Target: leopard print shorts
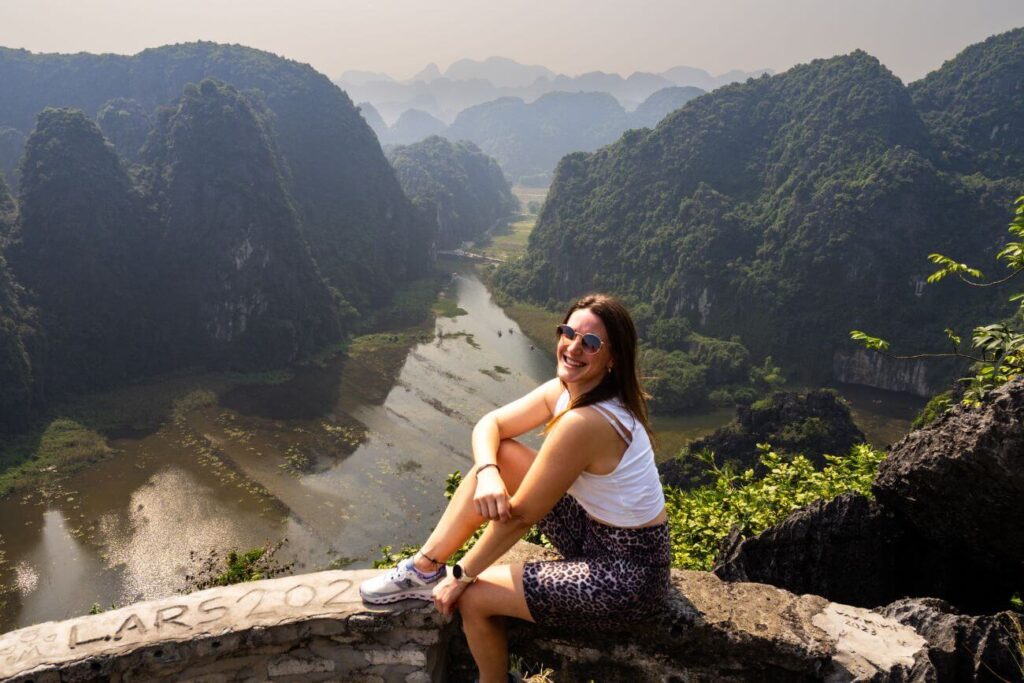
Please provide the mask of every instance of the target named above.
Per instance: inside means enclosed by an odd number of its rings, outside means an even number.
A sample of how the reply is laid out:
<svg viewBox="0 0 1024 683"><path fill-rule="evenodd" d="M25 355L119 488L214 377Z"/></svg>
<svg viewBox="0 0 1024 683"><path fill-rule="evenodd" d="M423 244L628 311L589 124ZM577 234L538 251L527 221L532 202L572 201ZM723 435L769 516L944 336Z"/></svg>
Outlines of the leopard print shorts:
<svg viewBox="0 0 1024 683"><path fill-rule="evenodd" d="M667 524L641 528L623 528L606 525L591 518L576 499L566 494L537 526L563 556L562 560L525 563L523 573L524 594L530 614L538 624L579 627L599 630L618 624L638 621L647 616L660 603L669 584L671 553Z"/></svg>

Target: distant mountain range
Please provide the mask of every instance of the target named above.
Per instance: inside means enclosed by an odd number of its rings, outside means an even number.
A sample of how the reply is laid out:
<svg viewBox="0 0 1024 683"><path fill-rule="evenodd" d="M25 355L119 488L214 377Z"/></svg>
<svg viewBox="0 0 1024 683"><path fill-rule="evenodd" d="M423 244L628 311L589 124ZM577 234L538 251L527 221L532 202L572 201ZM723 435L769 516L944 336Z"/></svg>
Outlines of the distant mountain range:
<svg viewBox="0 0 1024 683"><path fill-rule="evenodd" d="M504 97L517 97L529 102L547 93L558 91L575 92L605 92L615 97L626 110L632 110L658 90L674 86L692 86L708 91L730 83L773 73L768 68L748 72L733 70L715 77L705 70L688 66L677 66L660 73L636 72L626 78L618 74L596 71L574 76L558 74L542 66L520 64L510 58L493 57L480 61L461 58L442 72L436 64L429 64L409 80L399 81L383 73L363 71L346 71L336 81L356 102L369 101L384 119L393 123L409 108L419 109L447 123L452 123L459 112L469 107Z"/></svg>
<svg viewBox="0 0 1024 683"><path fill-rule="evenodd" d="M529 103L518 97L505 97L468 108L461 112L450 126L426 112L418 109L407 109L393 126L388 127L371 103L362 103L358 108L383 145L410 144L434 135L444 136L451 140L470 140L487 154L495 158L511 181L536 186L547 185L559 159L566 154L578 151L593 151L616 140L625 131L632 128L652 127L668 114L705 92L699 88L674 86L656 91L633 112L627 112L615 98L604 92L551 92Z"/></svg>

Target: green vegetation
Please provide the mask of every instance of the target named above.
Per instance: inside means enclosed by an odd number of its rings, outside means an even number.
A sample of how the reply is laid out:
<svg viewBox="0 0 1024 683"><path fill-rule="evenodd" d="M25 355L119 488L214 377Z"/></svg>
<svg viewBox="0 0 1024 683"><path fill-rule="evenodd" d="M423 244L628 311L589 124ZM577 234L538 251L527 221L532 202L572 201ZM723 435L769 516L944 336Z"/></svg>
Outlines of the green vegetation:
<svg viewBox="0 0 1024 683"><path fill-rule="evenodd" d="M524 216L520 215L517 220L508 221L495 228L486 235L474 246L473 251L480 254L505 261L511 261L521 257L526 253L529 236L533 229L536 222L536 217Z"/></svg>
<svg viewBox="0 0 1024 683"><path fill-rule="evenodd" d="M514 185L512 188L513 195L518 199L521 210L524 208L527 214L537 215L542 207L547 194L547 187L528 187L521 185Z"/></svg>
<svg viewBox="0 0 1024 683"><path fill-rule="evenodd" d="M1011 121L1024 103L1010 75L1020 73L1024 29L1017 29L971 49L971 58L948 63L921 86L908 88L875 59L862 52L806 63L779 75L728 86L688 102L651 130L629 130L615 143L591 154L575 153L562 158L524 259L498 267L493 279L497 287L513 298L555 308L587 291L608 291L629 300L648 302L656 319L685 318L692 329L708 337L730 338L734 333L756 362L770 355L788 376L815 383L831 379L835 353L855 353L847 334L851 326L877 330L907 348L922 344L943 330L939 319L973 320L1000 316L1000 307L947 284L921 289L928 272L910 258L926 234L941 250L975 260L995 244L996 234L987 227L1000 223L1024 169L1015 151L1020 142L986 142L996 121ZM993 104L991 74L1003 74L1008 106ZM940 81L954 107L931 101ZM969 131L955 140L936 128L942 120L948 130ZM696 370L686 371L687 388L696 383Z"/></svg>
<svg viewBox="0 0 1024 683"><path fill-rule="evenodd" d="M480 346L479 344L475 339L475 335L464 331L457 331L455 332L442 332L438 334L438 339L442 340L463 338L468 345L479 350Z"/></svg>
<svg viewBox="0 0 1024 683"><path fill-rule="evenodd" d="M467 314L467 311L458 306L455 300L451 298L443 292L437 299L432 308L435 315L441 317L455 318Z"/></svg>
<svg viewBox="0 0 1024 683"><path fill-rule="evenodd" d="M282 366L336 343L389 298L398 286L428 273L434 227L405 198L371 131L346 96L313 68L248 48L197 43L144 51L139 56L43 55L0 48L0 80L33 84L9 93L0 112L0 162L7 175L18 179L20 212L0 182L0 432L23 431L63 398L189 367L249 371ZM10 164L25 152L22 171L12 176ZM79 108L44 110L54 104Z"/></svg>
<svg viewBox="0 0 1024 683"><path fill-rule="evenodd" d="M107 457L112 453L106 441L101 435L70 419L61 418L52 421L40 434L27 435L13 440L0 451L0 499L14 491L37 490L46 495L60 479L82 468Z"/></svg>
<svg viewBox="0 0 1024 683"><path fill-rule="evenodd" d="M1009 296L1009 302L1017 302L1016 310L1002 322L975 327L972 333L972 352L961 351L961 338L951 329L944 330L952 348L951 352L893 356L888 352L889 342L857 330L850 332L851 338L864 344L867 348L891 357L903 359L940 358L958 358L970 361L972 374L959 380L963 385L962 402L967 405L978 406L993 389L1024 373L1024 290ZM1020 240L1007 242L998 253L996 259L1004 264L1009 274L994 281L986 281L980 270L937 253L930 254L929 261L942 267L928 278L928 283L936 283L953 276L972 288L988 288L1003 285L1024 272L1024 196L1017 198L1015 216L1009 227L1009 233ZM945 392L934 397L915 422L915 427L926 424L948 409L952 402L952 392Z"/></svg>
<svg viewBox="0 0 1024 683"><path fill-rule="evenodd" d="M219 550L212 550L202 557L194 551L190 551L189 558L194 570L185 575L185 586L181 592L188 593L209 588L272 578L289 572L295 563L282 563L276 558L276 554L287 540L283 540L273 544L268 544L241 552L235 549L228 550L223 558Z"/></svg>
<svg viewBox="0 0 1024 683"><path fill-rule="evenodd" d="M828 464L818 471L809 459L799 455L787 460L766 445L760 447L760 466L767 472L760 478L752 467L739 473L729 465L718 467L712 454L694 454L713 472L715 479L712 484L688 491L666 487L674 566L686 569L709 570L714 562L720 543L735 526L743 536L756 535L785 518L790 512L818 500L829 500L842 493L850 491L871 496L870 484L885 453L864 445L855 446L846 457L824 456Z"/></svg>
<svg viewBox="0 0 1024 683"><path fill-rule="evenodd" d="M1024 103L1024 94L1016 87L1024 60L1024 31L1017 29L988 39L965 49L957 56L909 87L914 103L931 130L941 141L942 152L956 171L969 174L979 170L986 176L992 178L1019 178L1024 167L1024 140L1012 133L1005 123L1018 116Z"/></svg>
<svg viewBox="0 0 1024 683"><path fill-rule="evenodd" d="M929 425L948 411L954 405L954 392L951 390L937 394L931 398L921 411L915 418L912 424L912 429L920 429Z"/></svg>
<svg viewBox="0 0 1024 683"><path fill-rule="evenodd" d="M438 226L437 243L440 248L454 248L467 241L475 240L499 221L503 220L518 209L518 202L512 194L509 185L496 162L484 154L471 142L462 141L453 143L441 137L433 136L412 145L392 147L388 153L389 159L407 196L427 215L434 217Z"/></svg>

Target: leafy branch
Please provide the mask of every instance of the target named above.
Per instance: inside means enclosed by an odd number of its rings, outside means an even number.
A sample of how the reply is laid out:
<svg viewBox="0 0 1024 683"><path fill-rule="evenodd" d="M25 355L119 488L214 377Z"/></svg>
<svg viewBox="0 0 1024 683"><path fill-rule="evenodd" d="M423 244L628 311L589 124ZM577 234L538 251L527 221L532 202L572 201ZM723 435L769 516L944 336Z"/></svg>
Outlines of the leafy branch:
<svg viewBox="0 0 1024 683"><path fill-rule="evenodd" d="M1024 291L1009 296L1009 302L1017 303L1017 308L1007 321L975 327L972 332L972 347L976 353L968 353L961 350L961 338L948 328L944 330L951 345L951 351L908 355L891 354L889 342L859 330L851 330L850 338L872 351L894 359L911 360L938 358L962 358L972 362L972 375L960 379L966 386L963 402L968 405L978 405L992 389L1024 373ZM1003 263L1010 272L1005 277L992 281L985 281L981 270L936 253L930 254L928 260L941 267L926 279L932 285L952 275L969 286L986 288L1004 285L1024 272L1024 195L1016 200L1014 217L1008 229L1012 237L997 254L996 260Z"/></svg>

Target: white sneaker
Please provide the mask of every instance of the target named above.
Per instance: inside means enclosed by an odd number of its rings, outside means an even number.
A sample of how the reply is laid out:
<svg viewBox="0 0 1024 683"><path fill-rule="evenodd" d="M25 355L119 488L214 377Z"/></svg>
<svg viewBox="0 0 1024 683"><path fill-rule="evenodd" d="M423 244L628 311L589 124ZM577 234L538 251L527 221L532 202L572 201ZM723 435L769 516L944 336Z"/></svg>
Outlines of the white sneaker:
<svg viewBox="0 0 1024 683"><path fill-rule="evenodd" d="M432 590L447 574L446 568L443 567L425 580L413 567L413 558L407 558L399 563L397 567L365 581L360 586L360 594L363 601L372 604L386 604L408 599L432 601Z"/></svg>

